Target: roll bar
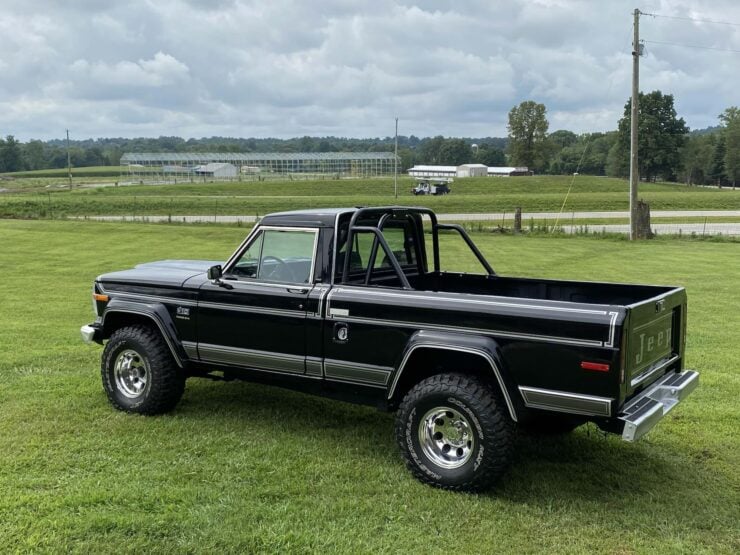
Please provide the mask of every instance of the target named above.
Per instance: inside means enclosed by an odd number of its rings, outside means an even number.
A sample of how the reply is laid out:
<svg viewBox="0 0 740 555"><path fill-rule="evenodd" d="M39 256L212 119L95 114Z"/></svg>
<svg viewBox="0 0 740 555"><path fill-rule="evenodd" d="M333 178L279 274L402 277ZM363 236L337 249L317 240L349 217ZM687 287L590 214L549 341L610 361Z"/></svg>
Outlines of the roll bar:
<svg viewBox="0 0 740 555"><path fill-rule="evenodd" d="M430 209L423 207L386 206L388 207L362 207L355 211L350 220L346 242L347 250L343 263L342 278L341 283L347 283L349 275L351 249L357 233L373 233L375 237L371 249L369 262L365 277L365 285L369 284L370 279L377 255L378 245L382 247L401 284L404 289L412 289L397 259L382 235L382 231L387 221L394 216L402 216L410 218L412 214L428 215L431 221L432 233L433 268L435 273L440 273L439 236L439 230L453 230L458 232L481 264L485 269L489 276L496 276L495 272L464 229L458 224L439 224L435 213ZM359 218L375 215L379 217L377 226L357 226Z"/></svg>

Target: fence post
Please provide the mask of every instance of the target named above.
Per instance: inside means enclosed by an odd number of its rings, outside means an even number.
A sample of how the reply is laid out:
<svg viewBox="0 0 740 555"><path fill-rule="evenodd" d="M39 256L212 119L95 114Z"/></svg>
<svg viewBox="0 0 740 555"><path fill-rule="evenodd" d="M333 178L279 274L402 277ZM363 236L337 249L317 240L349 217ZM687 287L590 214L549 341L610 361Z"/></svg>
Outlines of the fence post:
<svg viewBox="0 0 740 555"><path fill-rule="evenodd" d="M637 215L636 227L637 239L649 239L653 237L653 234L650 225L650 209L649 204L639 199L636 205L636 217Z"/></svg>
<svg viewBox="0 0 740 555"><path fill-rule="evenodd" d="M522 221L521 223L522 215L522 211L521 207L517 207L515 211L514 220L514 233L517 234L521 233L522 227Z"/></svg>

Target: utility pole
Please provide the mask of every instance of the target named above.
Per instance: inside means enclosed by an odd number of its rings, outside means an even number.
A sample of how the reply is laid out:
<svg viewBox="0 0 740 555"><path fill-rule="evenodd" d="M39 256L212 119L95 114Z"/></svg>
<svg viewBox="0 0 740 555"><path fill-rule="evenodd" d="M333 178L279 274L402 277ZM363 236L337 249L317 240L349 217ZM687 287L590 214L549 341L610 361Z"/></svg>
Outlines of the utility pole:
<svg viewBox="0 0 740 555"><path fill-rule="evenodd" d="M398 116L395 119L395 138L394 171L394 190L395 198L398 199L398 186L397 181L398 167Z"/></svg>
<svg viewBox="0 0 740 555"><path fill-rule="evenodd" d="M72 182L71 161L70 153L69 138L69 131L67 128L66 132L66 136L67 158L67 164L69 183L69 187L71 191L73 186Z"/></svg>
<svg viewBox="0 0 740 555"><path fill-rule="evenodd" d="M630 240L634 240L638 239L637 218L638 186L639 179L638 158L638 116L639 78L639 60L640 54L639 31L639 21L640 11L636 7L634 11L633 38L633 67L631 109L630 160L630 193L629 197L630 215Z"/></svg>

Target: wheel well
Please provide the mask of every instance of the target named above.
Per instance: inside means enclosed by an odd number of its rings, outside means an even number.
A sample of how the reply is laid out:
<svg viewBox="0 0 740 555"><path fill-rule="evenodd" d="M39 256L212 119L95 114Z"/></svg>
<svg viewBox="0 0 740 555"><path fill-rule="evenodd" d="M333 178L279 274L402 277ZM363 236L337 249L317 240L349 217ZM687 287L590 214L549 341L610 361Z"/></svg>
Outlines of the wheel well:
<svg viewBox="0 0 740 555"><path fill-rule="evenodd" d="M151 317L140 314L124 312L114 312L106 315L104 323L103 335L104 339L108 339L115 331L121 328L136 325L144 325L155 329L160 332L158 327Z"/></svg>
<svg viewBox="0 0 740 555"><path fill-rule="evenodd" d="M108 339L117 330L124 327L135 325L142 325L152 328L156 333L160 334L165 342L178 366L183 367L181 356L177 351L176 347L165 334L164 330L157 321L154 316L138 313L116 311L106 314L104 321L103 335L103 339Z"/></svg>
<svg viewBox="0 0 740 555"><path fill-rule="evenodd" d="M480 355L470 352L455 351L432 348L419 348L413 352L403 368L392 397L389 401L389 406L393 409L397 408L404 396L414 385L431 376L448 372L457 372L475 376L499 390L502 391L491 366L487 359Z"/></svg>

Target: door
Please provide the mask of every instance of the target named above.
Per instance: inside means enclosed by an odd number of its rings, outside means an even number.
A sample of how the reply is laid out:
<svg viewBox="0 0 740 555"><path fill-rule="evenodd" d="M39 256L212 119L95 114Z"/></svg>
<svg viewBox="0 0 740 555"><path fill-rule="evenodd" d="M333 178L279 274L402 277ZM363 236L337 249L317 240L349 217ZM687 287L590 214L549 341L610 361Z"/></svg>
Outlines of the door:
<svg viewBox="0 0 740 555"><path fill-rule="evenodd" d="M238 366L262 371L305 374L307 309L307 299L313 286L318 230L313 228L262 227L229 266L224 269L223 279L218 283L208 282L201 287L198 304L198 353L201 361Z"/></svg>
<svg viewBox="0 0 740 555"><path fill-rule="evenodd" d="M391 252L387 252L376 241L374 234L367 232L356 233L350 247L345 243L339 245L335 281L341 283L327 295L326 318L324 325L325 374L326 380L358 384L383 389L387 387L396 362L414 328L409 326L399 326L398 322L408 317L399 278L390 261L391 256L395 258L407 279L415 284L423 269L420 239L411 220L404 218L390 218L382 223L382 234ZM344 260L349 255L347 282L342 283ZM377 218L367 224L377 225Z"/></svg>

